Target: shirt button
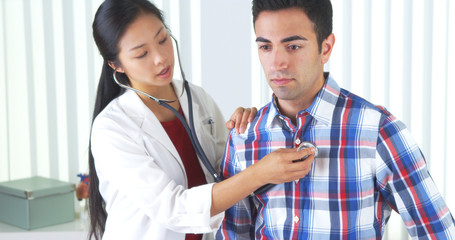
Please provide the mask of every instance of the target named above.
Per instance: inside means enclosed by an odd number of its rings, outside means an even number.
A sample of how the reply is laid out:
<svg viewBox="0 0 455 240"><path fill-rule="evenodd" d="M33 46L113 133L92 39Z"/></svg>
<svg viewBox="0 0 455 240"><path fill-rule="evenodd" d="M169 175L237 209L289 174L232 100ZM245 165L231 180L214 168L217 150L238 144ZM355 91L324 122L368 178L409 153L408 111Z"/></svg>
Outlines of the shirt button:
<svg viewBox="0 0 455 240"><path fill-rule="evenodd" d="M298 145L302 142L301 141L300 139L296 139L295 142L296 145Z"/></svg>
<svg viewBox="0 0 455 240"><path fill-rule="evenodd" d="M294 216L294 222L297 223L299 222L299 217L298 216Z"/></svg>

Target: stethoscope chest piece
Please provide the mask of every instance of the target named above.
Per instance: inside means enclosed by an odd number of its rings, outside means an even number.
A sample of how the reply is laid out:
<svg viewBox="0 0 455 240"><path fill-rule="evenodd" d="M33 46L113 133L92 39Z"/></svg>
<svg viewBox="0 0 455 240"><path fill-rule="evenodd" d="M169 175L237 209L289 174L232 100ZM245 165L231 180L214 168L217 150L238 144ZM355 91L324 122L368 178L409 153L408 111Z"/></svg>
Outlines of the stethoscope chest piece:
<svg viewBox="0 0 455 240"><path fill-rule="evenodd" d="M303 141L305 142L301 142L297 149L298 151L308 148L315 148L315 152L314 157L315 159L318 155L318 150L317 146L313 143L308 141Z"/></svg>

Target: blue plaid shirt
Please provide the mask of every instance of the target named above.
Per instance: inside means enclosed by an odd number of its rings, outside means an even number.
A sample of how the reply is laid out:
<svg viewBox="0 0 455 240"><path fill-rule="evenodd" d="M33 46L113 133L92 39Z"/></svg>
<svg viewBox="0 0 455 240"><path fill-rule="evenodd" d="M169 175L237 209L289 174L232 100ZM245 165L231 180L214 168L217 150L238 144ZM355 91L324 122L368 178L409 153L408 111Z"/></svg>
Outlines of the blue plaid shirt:
<svg viewBox="0 0 455 240"><path fill-rule="evenodd" d="M279 148L293 148L303 141L310 141L318 146L319 154L307 176L297 181L277 185L265 193L248 197L226 211L225 219L216 235L217 239L381 239L392 209L400 214L412 238L447 239L455 239L454 219L431 178L423 155L403 123L398 120L383 108L375 106L363 99L339 87L329 74L326 83L309 108L298 113L295 126L287 117L280 114L275 104L271 102L260 110L245 134L238 135L231 131L226 147L226 151L221 167L223 177L228 178L238 173Z"/></svg>

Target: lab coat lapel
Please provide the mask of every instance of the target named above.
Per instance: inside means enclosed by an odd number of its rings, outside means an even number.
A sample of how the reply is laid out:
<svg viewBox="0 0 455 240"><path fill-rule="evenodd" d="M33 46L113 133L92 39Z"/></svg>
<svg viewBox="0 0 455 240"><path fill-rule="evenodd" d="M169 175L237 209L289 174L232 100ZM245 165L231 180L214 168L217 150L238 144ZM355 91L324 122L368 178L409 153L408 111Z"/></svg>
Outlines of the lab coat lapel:
<svg viewBox="0 0 455 240"><path fill-rule="evenodd" d="M192 105L193 113L193 120L196 133L197 136L202 148L207 156L208 157L212 156L206 152L208 151L204 145L206 143L204 142L205 138L201 137L201 126L202 128L201 122L202 122L199 108L200 108L199 102L193 97ZM188 124L189 125L190 125L189 118L189 106L186 89L185 88L185 92L179 100L186 120ZM205 166L204 168L204 164L199 156L197 156L200 164L207 179L212 179L211 174ZM176 82L174 86L177 91L182 88L180 82Z"/></svg>
<svg viewBox="0 0 455 240"><path fill-rule="evenodd" d="M183 168L183 164L177 151L169 137L159 121L154 114L150 111L148 111L145 116L143 122L142 129L146 132L151 136L156 139L172 154L175 159L177 159L182 168Z"/></svg>
<svg viewBox="0 0 455 240"><path fill-rule="evenodd" d="M136 120L141 129L146 132L149 136L153 137L167 149L177 161L181 168L184 169L183 163L177 151L169 137L159 121L153 113L153 112L149 110L136 93L131 90L127 90L126 94L128 95L122 100L123 104L127 104L129 106L124 108L128 115Z"/></svg>
<svg viewBox="0 0 455 240"><path fill-rule="evenodd" d="M185 118L189 126L190 126L189 115L189 106L186 89L183 95L179 98L180 104L182 108ZM195 126L197 135L199 133L199 129L200 125L199 126L200 121L199 110L199 105L194 101L192 101L193 115L193 122ZM176 91L178 95L180 93L183 86L181 85L179 80L179 82L174 82L174 87Z"/></svg>
<svg viewBox="0 0 455 240"><path fill-rule="evenodd" d="M205 104L197 98L196 94L192 94L192 98L193 118L195 130L199 141L209 161L211 159L215 159L216 154L215 150L208 146L212 145L211 144L208 139L203 132L203 126L204 116L201 115L202 108L201 104ZM180 104L183 110L184 115L187 122L189 125L189 105L187 97L187 93L185 89L184 94L179 98ZM209 182L213 181L213 176L205 166L200 157L198 155L198 159L206 178ZM176 89L176 93L179 94L183 86L181 81L176 81L172 83L174 84L174 89Z"/></svg>

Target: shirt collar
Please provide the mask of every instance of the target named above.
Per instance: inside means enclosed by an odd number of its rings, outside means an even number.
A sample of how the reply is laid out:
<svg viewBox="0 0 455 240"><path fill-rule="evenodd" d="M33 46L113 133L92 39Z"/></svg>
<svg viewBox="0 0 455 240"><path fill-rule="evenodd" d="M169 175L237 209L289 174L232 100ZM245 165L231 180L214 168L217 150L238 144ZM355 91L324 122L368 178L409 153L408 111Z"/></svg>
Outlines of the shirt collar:
<svg viewBox="0 0 455 240"><path fill-rule="evenodd" d="M306 109L304 109L298 113L298 117L304 117L305 112L306 112L318 121L324 124L331 125L333 113L341 91L341 89L330 74L328 74L324 85L315 98L312 104ZM270 116L269 123L272 124L272 121L276 121L278 119L283 119L288 118L281 114L277 106L276 102L276 98L273 93L272 100L270 105L270 109L269 116Z"/></svg>

